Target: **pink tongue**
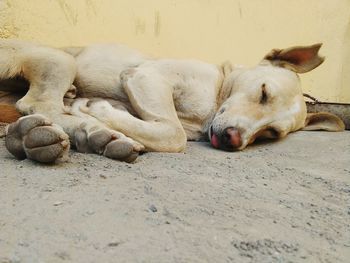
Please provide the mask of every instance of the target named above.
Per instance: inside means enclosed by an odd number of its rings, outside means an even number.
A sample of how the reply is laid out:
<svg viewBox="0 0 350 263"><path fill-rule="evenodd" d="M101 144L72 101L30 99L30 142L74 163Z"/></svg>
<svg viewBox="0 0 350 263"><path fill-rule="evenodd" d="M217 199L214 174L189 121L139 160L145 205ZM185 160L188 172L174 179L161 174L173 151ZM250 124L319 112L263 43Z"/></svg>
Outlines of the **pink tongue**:
<svg viewBox="0 0 350 263"><path fill-rule="evenodd" d="M211 143L215 148L219 148L219 141L217 135L213 134L211 138Z"/></svg>

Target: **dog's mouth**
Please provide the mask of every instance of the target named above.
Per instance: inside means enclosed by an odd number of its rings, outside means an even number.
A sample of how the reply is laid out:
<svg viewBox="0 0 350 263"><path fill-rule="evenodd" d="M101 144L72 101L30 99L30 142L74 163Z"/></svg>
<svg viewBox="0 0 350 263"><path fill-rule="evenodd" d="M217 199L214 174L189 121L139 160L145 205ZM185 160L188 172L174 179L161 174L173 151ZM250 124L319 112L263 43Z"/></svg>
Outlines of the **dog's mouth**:
<svg viewBox="0 0 350 263"><path fill-rule="evenodd" d="M215 148L219 148L220 146L220 144L218 136L214 133L213 126L210 126L209 132L209 136L211 145Z"/></svg>
<svg viewBox="0 0 350 263"><path fill-rule="evenodd" d="M248 139L244 139L243 132L239 132L242 131L231 127L225 129L226 132L222 132L218 133L214 132L213 126L211 126L209 130L209 136L211 145L215 148L224 150L229 151L233 151L240 150L244 149L247 145L252 144L256 141L260 141L277 139L281 137L282 132L276 128L272 127L265 127L255 132L250 136L248 136ZM226 131L229 130L229 132Z"/></svg>
<svg viewBox="0 0 350 263"><path fill-rule="evenodd" d="M267 127L262 129L261 129L254 133L250 138L248 144L251 144L255 142L256 141L261 141L272 140L280 138L282 133L281 131L275 128L271 127Z"/></svg>
<svg viewBox="0 0 350 263"><path fill-rule="evenodd" d="M218 136L216 134L212 134L211 139L211 143L214 147L215 148L220 148L220 144Z"/></svg>

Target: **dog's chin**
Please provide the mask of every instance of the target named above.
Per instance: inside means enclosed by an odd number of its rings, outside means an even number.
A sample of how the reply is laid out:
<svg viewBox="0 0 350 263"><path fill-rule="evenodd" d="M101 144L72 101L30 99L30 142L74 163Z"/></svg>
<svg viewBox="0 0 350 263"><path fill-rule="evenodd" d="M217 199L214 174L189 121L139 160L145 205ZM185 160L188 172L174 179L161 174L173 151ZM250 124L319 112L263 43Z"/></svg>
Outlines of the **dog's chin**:
<svg viewBox="0 0 350 263"><path fill-rule="evenodd" d="M235 148L237 147L222 145L218 146L214 144L211 142L210 142L212 147L216 149L228 152L237 152L243 150L244 150L245 146L243 147Z"/></svg>

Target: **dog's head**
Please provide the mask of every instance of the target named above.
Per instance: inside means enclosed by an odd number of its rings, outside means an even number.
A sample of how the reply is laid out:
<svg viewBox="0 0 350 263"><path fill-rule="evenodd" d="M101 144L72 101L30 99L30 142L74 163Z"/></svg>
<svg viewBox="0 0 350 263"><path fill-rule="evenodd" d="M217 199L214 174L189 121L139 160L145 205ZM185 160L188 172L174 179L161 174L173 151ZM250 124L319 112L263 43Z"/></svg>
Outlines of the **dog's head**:
<svg viewBox="0 0 350 263"><path fill-rule="evenodd" d="M260 63L255 68L234 68L225 78L221 92L221 97L227 98L218 109L209 129L209 138L213 147L229 150L240 150L252 143L258 138L281 138L292 132L300 129L338 131L344 129L344 125L338 117L327 113L313 114L307 114L306 106L297 73L304 73L310 71L320 65L325 60L317 54L322 44L318 44L306 47L295 47L282 50L275 49L268 53Z"/></svg>

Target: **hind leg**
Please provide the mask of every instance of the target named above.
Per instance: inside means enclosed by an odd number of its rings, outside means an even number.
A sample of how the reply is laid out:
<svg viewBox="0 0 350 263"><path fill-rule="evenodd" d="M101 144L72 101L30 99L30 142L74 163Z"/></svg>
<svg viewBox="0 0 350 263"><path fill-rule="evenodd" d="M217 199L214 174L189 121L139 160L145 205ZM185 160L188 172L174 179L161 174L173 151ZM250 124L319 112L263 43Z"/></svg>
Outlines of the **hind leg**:
<svg viewBox="0 0 350 263"><path fill-rule="evenodd" d="M52 122L42 115L36 114L23 117L8 126L6 130L6 137L5 144L10 153L19 159L23 159L27 158L41 162L48 163L60 160L66 160L68 156L69 146L69 138L62 128L56 125L52 124Z"/></svg>
<svg viewBox="0 0 350 263"><path fill-rule="evenodd" d="M16 103L17 109L24 114L40 114L46 117L35 115L21 118L14 124L9 127L7 133L7 147L16 157L21 158L27 157L42 162L51 162L57 160L66 155L69 143L68 138L78 150L89 151L104 155L107 157L120 160L131 161L137 157L137 153L143 149L140 144L112 130L96 119L92 118L85 119L84 116L75 116L66 112L63 103L63 96L71 89L76 72L75 59L62 51L46 47L15 41L0 40L0 79L6 79L20 75L30 83L29 90L25 96ZM29 120L32 124L28 129L21 128ZM43 157L47 153L50 157Z"/></svg>
<svg viewBox="0 0 350 263"><path fill-rule="evenodd" d="M16 103L17 108L22 114L26 115L41 112L63 110L63 98L67 91L71 89L76 73L76 66L75 59L70 55L60 50L48 47L33 44L21 41L11 40L0 40L0 80L4 80L20 76L29 82L29 89L26 95Z"/></svg>

